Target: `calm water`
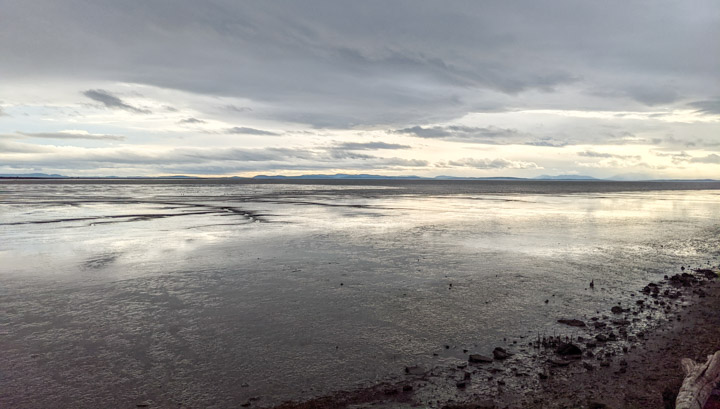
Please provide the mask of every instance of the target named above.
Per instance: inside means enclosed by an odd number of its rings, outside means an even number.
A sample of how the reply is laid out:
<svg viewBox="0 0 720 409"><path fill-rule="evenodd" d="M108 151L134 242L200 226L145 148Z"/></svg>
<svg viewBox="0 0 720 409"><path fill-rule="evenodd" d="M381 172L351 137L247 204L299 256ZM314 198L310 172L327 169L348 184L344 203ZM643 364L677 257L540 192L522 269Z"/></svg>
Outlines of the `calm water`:
<svg viewBox="0 0 720 409"><path fill-rule="evenodd" d="M630 303L630 292L685 265L717 264L720 251L720 183L495 182L436 182L358 181L331 182L149 181L132 183L99 181L0 183L0 407L131 407L144 400L171 407L234 407L252 397L261 397L255 405L265 405L401 377L405 365L443 366L465 358L461 349L487 354L507 339L568 330L555 325L556 318L584 318L617 302ZM586 288L592 278L597 285L594 291Z"/></svg>

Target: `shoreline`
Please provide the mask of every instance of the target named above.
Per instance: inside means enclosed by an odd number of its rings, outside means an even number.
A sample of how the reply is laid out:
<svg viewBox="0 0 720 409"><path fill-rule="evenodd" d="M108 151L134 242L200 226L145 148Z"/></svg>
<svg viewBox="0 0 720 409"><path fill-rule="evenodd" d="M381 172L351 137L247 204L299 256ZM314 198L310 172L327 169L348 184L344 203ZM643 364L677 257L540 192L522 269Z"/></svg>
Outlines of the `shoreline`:
<svg viewBox="0 0 720 409"><path fill-rule="evenodd" d="M535 340L525 340L526 346L519 346L516 339L496 349L493 357L477 356L466 350L468 361L452 367L437 367L426 370L418 367L405 368L405 379L301 401L287 402L270 407L274 409L387 408L422 407L444 409L547 408L672 408L684 376L680 363L682 357L704 362L707 356L720 349L720 281L716 268L694 268L649 284L634 294L635 305L614 306L585 322L570 318L566 323L569 328L583 330L583 335L547 337L538 336ZM266 407L254 401L247 401L242 407Z"/></svg>

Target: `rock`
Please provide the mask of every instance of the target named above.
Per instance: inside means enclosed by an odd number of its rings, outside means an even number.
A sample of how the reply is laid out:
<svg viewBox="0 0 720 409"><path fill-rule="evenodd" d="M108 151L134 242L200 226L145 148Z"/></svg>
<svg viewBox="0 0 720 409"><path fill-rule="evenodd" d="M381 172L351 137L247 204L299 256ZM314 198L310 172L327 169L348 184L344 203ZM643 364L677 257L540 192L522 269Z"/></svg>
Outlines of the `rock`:
<svg viewBox="0 0 720 409"><path fill-rule="evenodd" d="M583 321L575 319L559 319L558 322L564 324L571 326L578 327L584 327L587 325Z"/></svg>
<svg viewBox="0 0 720 409"><path fill-rule="evenodd" d="M493 357L498 360L502 360L506 359L511 356L506 350L500 347L496 347L493 351Z"/></svg>
<svg viewBox="0 0 720 409"><path fill-rule="evenodd" d="M602 334L599 334L595 337L597 341L602 342L606 342L608 341L608 337L606 335Z"/></svg>
<svg viewBox="0 0 720 409"><path fill-rule="evenodd" d="M405 367L405 373L409 375L422 375L426 372L425 371L422 367L415 365L416 366Z"/></svg>
<svg viewBox="0 0 720 409"><path fill-rule="evenodd" d="M614 306L611 308L611 312L615 314L621 314L623 311L622 307L618 306Z"/></svg>
<svg viewBox="0 0 720 409"><path fill-rule="evenodd" d="M588 371L593 371L595 368L592 364L585 362L583 362L583 367Z"/></svg>
<svg viewBox="0 0 720 409"><path fill-rule="evenodd" d="M404 385L402 388L403 392L409 392L413 390L413 386L409 385Z"/></svg>
<svg viewBox="0 0 720 409"><path fill-rule="evenodd" d="M630 325L630 321L626 320L612 320L612 324L619 326L625 326Z"/></svg>
<svg viewBox="0 0 720 409"><path fill-rule="evenodd" d="M474 363L489 363L493 362L493 359L489 357L483 355L477 354L473 354L469 355L469 362Z"/></svg>
<svg viewBox="0 0 720 409"><path fill-rule="evenodd" d="M466 388L467 385L465 381L460 381L456 383L456 387L461 389Z"/></svg>
<svg viewBox="0 0 720 409"><path fill-rule="evenodd" d="M561 367L568 366L572 361L562 359L552 358L547 361L553 366L556 366Z"/></svg>
<svg viewBox="0 0 720 409"><path fill-rule="evenodd" d="M602 403L596 402L592 402L592 401L588 403L588 409L604 409L608 408L608 406Z"/></svg>
<svg viewBox="0 0 720 409"><path fill-rule="evenodd" d="M602 328L606 327L607 324L603 322L596 322L593 324L595 328Z"/></svg>
<svg viewBox="0 0 720 409"><path fill-rule="evenodd" d="M563 356L574 355L582 355L582 351L578 346L571 343L564 343L566 344L562 344L556 349L556 353Z"/></svg>
<svg viewBox="0 0 720 409"><path fill-rule="evenodd" d="M714 270L706 269L697 269L694 271L702 275L707 279L714 279L718 277L718 274L713 271Z"/></svg>

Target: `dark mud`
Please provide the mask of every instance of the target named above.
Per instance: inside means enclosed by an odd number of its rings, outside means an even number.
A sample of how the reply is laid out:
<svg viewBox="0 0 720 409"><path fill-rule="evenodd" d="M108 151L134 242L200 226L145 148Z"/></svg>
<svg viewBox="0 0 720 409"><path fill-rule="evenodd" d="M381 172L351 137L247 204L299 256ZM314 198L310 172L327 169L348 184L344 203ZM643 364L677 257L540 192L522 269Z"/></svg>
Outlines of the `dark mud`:
<svg viewBox="0 0 720 409"><path fill-rule="evenodd" d="M538 335L533 339L508 340L501 348L509 356L497 355L493 358L473 354L471 349L463 349L468 355L468 362L458 361L456 365L427 369L412 367L405 368L406 378L400 382L384 383L371 387L300 402L287 402L274 409L395 408L423 407L449 409L524 408L672 408L684 376L679 360L686 357L701 361L720 348L720 280L716 280L718 269L714 268L683 272L649 284L635 294L634 305L609 306L581 326L578 320L568 320L569 324L582 329L582 335ZM245 402L246 407L262 407L252 402Z"/></svg>

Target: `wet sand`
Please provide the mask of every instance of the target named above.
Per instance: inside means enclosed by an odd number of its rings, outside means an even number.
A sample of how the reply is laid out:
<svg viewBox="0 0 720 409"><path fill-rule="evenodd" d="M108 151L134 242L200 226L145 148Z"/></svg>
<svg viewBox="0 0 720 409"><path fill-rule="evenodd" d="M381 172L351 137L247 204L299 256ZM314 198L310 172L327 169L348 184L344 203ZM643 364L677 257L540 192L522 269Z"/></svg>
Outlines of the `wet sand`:
<svg viewBox="0 0 720 409"><path fill-rule="evenodd" d="M702 362L720 347L720 281L702 269L691 274L679 274L656 283L657 292L652 285L637 293L637 303L620 314L626 317L642 317L644 312L653 309L661 309L667 318L657 322L653 329L634 333L622 329L628 326L623 319L611 319L612 311L603 312L603 318L598 317L597 334L615 333L617 338L603 342L585 337L578 339L547 340L546 345L528 352L520 352L505 359L486 357L491 362L463 363L454 368L437 367L429 371L407 368L407 380L397 383L386 383L355 391L344 391L333 395L302 402L287 402L274 409L387 408L402 408L421 407L450 409L535 408L674 408L675 399L684 377L680 364L682 357ZM558 352L567 342L578 346L583 352L582 357L563 357Z"/></svg>
<svg viewBox="0 0 720 409"><path fill-rule="evenodd" d="M718 265L720 197L716 191L620 192L626 185L591 185L587 191L614 187L615 193L563 194L579 186L558 184L554 194L507 194L506 190L541 190L533 183L505 185L470 184L421 186L402 184L391 186L211 185L197 184L116 184L2 185L0 227L6 240L0 241L0 407L101 407L272 408L288 400L311 400L305 407L382 407L438 407L468 402L478 407L485 398L498 407L547 407L564 396L585 396L565 387L563 379L593 376L596 383L616 372L633 370L622 348L633 354L665 327L698 296L661 283L657 300L641 291L648 281L660 282L664 274L680 273L679 261L706 268ZM565 336L595 355L554 367L548 361ZM590 349L586 343L602 333L609 338ZM502 360L492 356L495 346L513 354ZM488 362L468 363L470 354L486 354ZM648 307L635 304L638 299L649 300ZM667 372L681 377L679 368Z"/></svg>

